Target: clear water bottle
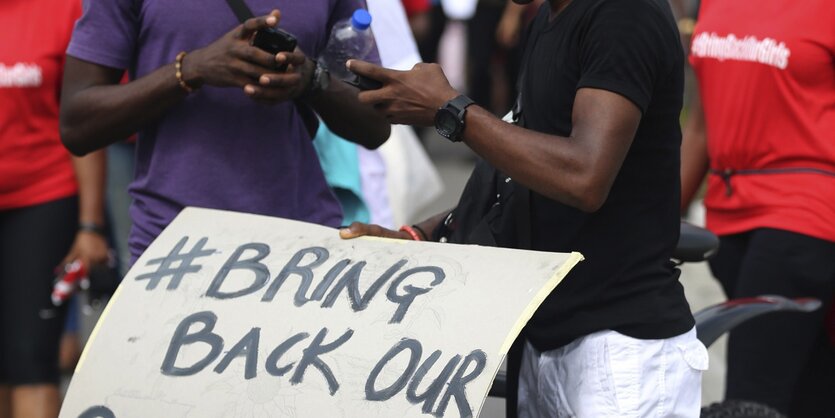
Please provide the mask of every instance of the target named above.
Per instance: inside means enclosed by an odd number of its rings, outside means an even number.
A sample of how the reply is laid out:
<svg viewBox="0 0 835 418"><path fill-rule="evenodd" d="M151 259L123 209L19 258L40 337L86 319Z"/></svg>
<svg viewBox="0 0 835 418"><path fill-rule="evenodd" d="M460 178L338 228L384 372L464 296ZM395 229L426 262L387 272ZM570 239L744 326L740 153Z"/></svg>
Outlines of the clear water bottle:
<svg viewBox="0 0 835 418"><path fill-rule="evenodd" d="M346 61L350 59L366 59L374 46L374 39L370 29L371 15L365 9L356 9L351 18L342 20L336 23L333 28L328 42L325 49L319 59L329 71L332 77L342 80L353 79L352 75L345 67Z"/></svg>

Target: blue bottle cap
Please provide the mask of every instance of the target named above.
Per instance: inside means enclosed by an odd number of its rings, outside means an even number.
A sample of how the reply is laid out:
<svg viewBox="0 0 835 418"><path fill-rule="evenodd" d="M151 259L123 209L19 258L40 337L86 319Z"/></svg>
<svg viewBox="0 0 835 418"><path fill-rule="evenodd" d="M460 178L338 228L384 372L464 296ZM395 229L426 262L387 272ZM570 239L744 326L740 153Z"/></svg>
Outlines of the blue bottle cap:
<svg viewBox="0 0 835 418"><path fill-rule="evenodd" d="M367 30L371 23L372 18L369 12L364 9L358 9L353 13L352 20L352 26L359 30Z"/></svg>

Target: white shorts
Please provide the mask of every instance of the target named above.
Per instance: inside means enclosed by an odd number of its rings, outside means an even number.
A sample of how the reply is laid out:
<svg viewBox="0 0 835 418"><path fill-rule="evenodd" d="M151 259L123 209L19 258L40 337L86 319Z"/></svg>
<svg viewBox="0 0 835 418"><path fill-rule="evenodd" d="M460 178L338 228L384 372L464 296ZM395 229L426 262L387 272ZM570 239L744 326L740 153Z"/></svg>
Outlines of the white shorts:
<svg viewBox="0 0 835 418"><path fill-rule="evenodd" d="M701 378L708 365L708 355L705 347L696 337L695 328L686 333L669 339L653 340L636 339L610 330L594 333L580 338L561 348L540 353L527 341L525 345L520 373L518 414L520 418L603 417L699 417L701 402Z"/></svg>

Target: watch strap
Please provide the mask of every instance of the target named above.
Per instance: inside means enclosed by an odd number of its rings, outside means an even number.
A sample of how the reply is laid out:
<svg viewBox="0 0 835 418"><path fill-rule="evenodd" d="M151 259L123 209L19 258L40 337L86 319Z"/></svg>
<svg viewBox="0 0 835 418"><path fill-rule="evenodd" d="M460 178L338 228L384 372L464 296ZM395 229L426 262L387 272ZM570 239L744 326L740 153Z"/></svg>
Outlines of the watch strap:
<svg viewBox="0 0 835 418"><path fill-rule="evenodd" d="M436 124L436 128L441 135L454 142L460 142L465 128L465 119L467 107L475 103L474 101L465 95L460 95L448 101L444 106L439 109L439 112L445 112L454 114L457 121L458 128L451 132L443 132Z"/></svg>
<svg viewBox="0 0 835 418"><path fill-rule="evenodd" d="M329 72L318 60L310 58L314 66L310 81L301 95L301 99L306 99L321 93L326 87L324 78L329 76Z"/></svg>
<svg viewBox="0 0 835 418"><path fill-rule="evenodd" d="M474 101L465 95L460 95L447 102L446 107L450 107L454 109L462 121L466 111L467 107L475 103Z"/></svg>

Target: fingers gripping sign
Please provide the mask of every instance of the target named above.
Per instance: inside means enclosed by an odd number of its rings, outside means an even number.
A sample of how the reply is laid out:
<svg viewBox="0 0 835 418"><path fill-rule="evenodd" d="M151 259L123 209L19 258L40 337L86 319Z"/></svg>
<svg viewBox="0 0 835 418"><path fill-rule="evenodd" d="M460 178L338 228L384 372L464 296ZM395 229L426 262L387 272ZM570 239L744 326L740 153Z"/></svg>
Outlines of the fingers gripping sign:
<svg viewBox="0 0 835 418"><path fill-rule="evenodd" d="M450 85L440 66L436 64L417 63L410 71L399 71L388 69L360 60L349 60L347 64L350 71L355 73L381 82L384 86L379 89L360 92L359 97L360 102L374 105L377 110L384 114L389 121L393 123L420 126L433 126L436 111L447 101L459 95Z"/></svg>
<svg viewBox="0 0 835 418"><path fill-rule="evenodd" d="M402 231L396 231L385 228L378 225L353 222L349 227L341 229L339 232L341 239L351 239L363 236L372 236L396 239L412 240L411 236L407 233Z"/></svg>

